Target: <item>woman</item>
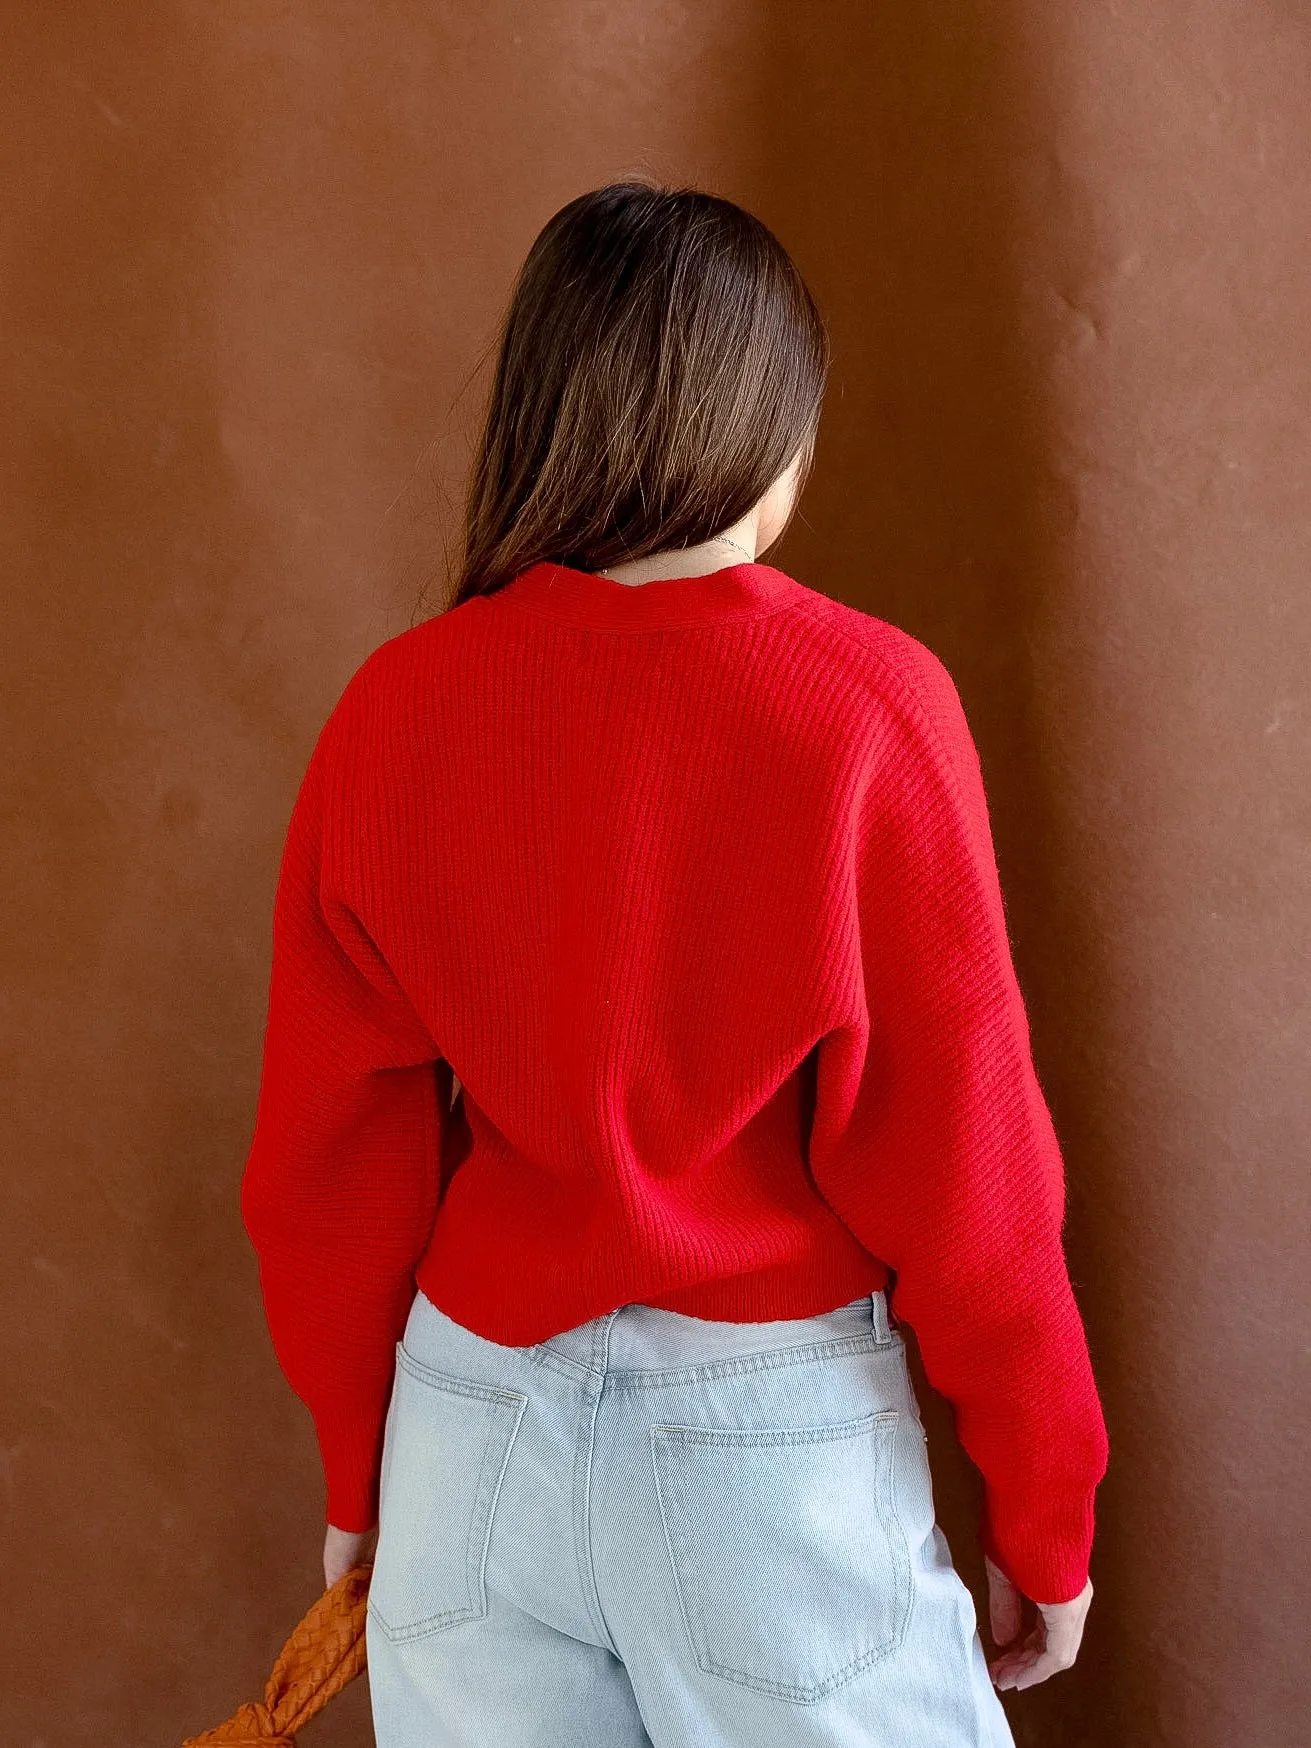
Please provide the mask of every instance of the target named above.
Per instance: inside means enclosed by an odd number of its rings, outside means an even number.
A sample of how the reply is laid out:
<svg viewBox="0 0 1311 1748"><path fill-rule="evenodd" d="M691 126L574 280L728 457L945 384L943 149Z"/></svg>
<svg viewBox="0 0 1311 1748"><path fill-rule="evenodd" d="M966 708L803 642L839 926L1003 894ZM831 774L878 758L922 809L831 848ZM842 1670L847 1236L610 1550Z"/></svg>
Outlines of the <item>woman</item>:
<svg viewBox="0 0 1311 1748"><path fill-rule="evenodd" d="M529 253L508 316L469 500L464 574L448 611L381 645L352 678L319 737L295 805L279 878L264 1073L241 1199L280 1364L314 1417L327 1479L326 1581L373 1552L367 1656L379 1748L556 1745L1010 1744L995 1687L1026 1687L1073 1661L1088 1604L1094 1490L1106 1464L1106 1431L1062 1251L1063 1171L1011 963L979 764L953 681L925 645L759 561L787 525L812 458L829 352L821 319L792 261L756 218L712 196L625 182L580 197L551 219ZM953 1404L962 1444L982 1472L993 1636L1007 1648L988 1671L967 1593L939 1529L899 1320L915 1327L928 1376Z"/></svg>

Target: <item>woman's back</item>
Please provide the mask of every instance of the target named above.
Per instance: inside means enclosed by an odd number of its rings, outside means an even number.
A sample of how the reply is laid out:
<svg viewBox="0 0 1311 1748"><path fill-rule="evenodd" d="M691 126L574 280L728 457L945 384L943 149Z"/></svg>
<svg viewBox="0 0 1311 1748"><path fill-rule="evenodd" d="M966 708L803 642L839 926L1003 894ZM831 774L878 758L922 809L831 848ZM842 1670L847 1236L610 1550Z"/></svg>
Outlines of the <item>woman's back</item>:
<svg viewBox="0 0 1311 1748"><path fill-rule="evenodd" d="M885 1291L916 1332L929 1379L953 1402L959 1437L985 1477L984 1545L997 1583L1057 1608L1057 1643L1024 1642L1007 1678L1040 1679L1078 1644L1105 1428L1062 1252L1063 1171L1011 958L979 762L956 688L941 661L909 635L757 561L785 528L811 461L828 360L823 323L793 263L760 221L714 196L623 184L571 202L533 244L508 315L469 496L463 569L447 611L381 646L351 679L318 740L292 814L277 890L264 1074L241 1198L280 1363L316 1419L337 1558L350 1559L377 1518L389 1408L409 1316L431 1310L446 1340L475 1339L495 1402L497 1364L571 1332L591 1352L626 1306L722 1326L801 1324L854 1305L878 1324ZM798 1557L812 1577L840 1558L842 1529L815 1521L817 1541ZM928 1533L919 1548L927 1621L940 1557ZM425 1437L407 1414L403 1440L426 1475ZM392 1537L387 1566L395 1583L410 1556ZM939 1672L945 1706L960 1674Z"/></svg>
<svg viewBox="0 0 1311 1748"><path fill-rule="evenodd" d="M333 732L335 786L323 877L332 902L352 913L394 974L405 1004L461 1081L464 1109L445 1141L447 1198L418 1281L449 1314L504 1343L535 1342L625 1299L677 1305L707 1316L805 1315L836 1290L881 1284L883 1273L821 1201L805 1172L802 1063L819 1039L859 1011L861 981L854 913L855 806L877 731L877 662L840 625L858 616L764 564L636 587L544 564L489 599L473 601L394 640L367 663Z"/></svg>
<svg viewBox="0 0 1311 1748"><path fill-rule="evenodd" d="M319 1432L335 1453L337 1521L371 1509L358 1487L379 1407L366 1387L351 1415L340 1379L365 1372L395 1314L398 1264L453 1319L501 1344L532 1344L625 1301L743 1321L808 1315L899 1278L898 1304L917 1329L929 1374L957 1404L961 1436L991 1483L1009 1562L1051 1595L1086 1556L1088 1478L1102 1460L1100 1415L1059 1243L1063 1185L1057 1142L1032 1067L1024 1012L1010 959L977 759L951 679L923 644L760 563L636 586L549 564L384 644L352 680L319 740L292 823L275 921L282 945L272 993L267 1068L243 1201L249 1231L271 1257L298 1242L302 1267L273 1315L293 1356L303 1331L306 1399L330 1404ZM335 1222L348 1222L355 1286L326 1304L326 1273L341 1281ZM304 1267L310 1231L326 1226L323 1279ZM446 1109L452 1070L462 1089L454 1114Z"/></svg>

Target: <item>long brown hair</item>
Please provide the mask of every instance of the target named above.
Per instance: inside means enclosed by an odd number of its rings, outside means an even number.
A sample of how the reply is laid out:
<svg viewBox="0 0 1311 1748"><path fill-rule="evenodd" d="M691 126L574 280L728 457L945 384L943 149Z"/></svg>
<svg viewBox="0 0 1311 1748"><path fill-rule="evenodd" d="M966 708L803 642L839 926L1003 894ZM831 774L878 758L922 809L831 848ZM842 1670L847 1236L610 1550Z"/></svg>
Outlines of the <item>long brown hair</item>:
<svg viewBox="0 0 1311 1748"><path fill-rule="evenodd" d="M814 300L789 254L764 223L726 198L629 179L583 194L559 210L538 235L522 267L500 335L497 366L468 491L461 573L450 605L494 591L534 563L550 560L588 571L708 540L744 516L801 450L797 496L810 469L829 362L829 339Z"/></svg>

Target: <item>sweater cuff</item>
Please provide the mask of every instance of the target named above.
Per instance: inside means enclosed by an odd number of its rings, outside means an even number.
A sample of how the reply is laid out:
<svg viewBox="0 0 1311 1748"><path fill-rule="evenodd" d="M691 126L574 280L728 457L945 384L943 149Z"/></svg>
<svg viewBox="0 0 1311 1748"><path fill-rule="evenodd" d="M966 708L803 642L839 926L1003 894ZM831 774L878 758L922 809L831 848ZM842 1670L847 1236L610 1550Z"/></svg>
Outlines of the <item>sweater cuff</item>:
<svg viewBox="0 0 1311 1748"><path fill-rule="evenodd" d="M1073 1498L1056 1494L1008 1496L990 1488L985 1494L981 1539L983 1551L1024 1596L1037 1603L1051 1604L1074 1600L1087 1584L1094 1527L1094 1492Z"/></svg>
<svg viewBox="0 0 1311 1748"><path fill-rule="evenodd" d="M347 1532L365 1532L377 1526L381 1456L392 1382L390 1377L379 1392L336 1396L311 1405L326 1486L326 1523Z"/></svg>

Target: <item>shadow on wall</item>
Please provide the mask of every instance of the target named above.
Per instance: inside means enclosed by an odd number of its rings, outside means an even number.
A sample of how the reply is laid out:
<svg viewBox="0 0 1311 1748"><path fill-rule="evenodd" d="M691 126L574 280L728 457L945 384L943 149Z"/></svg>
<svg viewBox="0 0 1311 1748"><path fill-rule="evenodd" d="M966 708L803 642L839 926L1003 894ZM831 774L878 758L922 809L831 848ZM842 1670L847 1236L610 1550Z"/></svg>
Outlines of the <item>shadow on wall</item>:
<svg viewBox="0 0 1311 1748"><path fill-rule="evenodd" d="M1061 609L1062 541L1075 520L1073 493L1054 465L1050 407L1025 298L1041 266L1053 146L1038 105L1041 71L1024 65L1014 23L977 4L875 9L849 0L825 19L779 2L770 7L771 80L762 91L761 211L798 257L832 328L836 359L814 473L800 516L771 559L807 582L912 631L944 660L957 682L981 752L1017 966L1030 1014L1038 1071L1064 1146L1068 1175L1067 1254L1110 1424L1113 1468L1099 1492L1099 1532L1093 1568L1097 1597L1078 1667L1038 1690L1003 1697L1020 1748L1102 1748L1131 1739L1127 1720L1152 1717L1151 1674L1133 1658L1134 1575L1116 1527L1116 1397L1123 1356L1115 1320L1116 1210L1099 1201L1109 1173L1097 1145L1104 975L1094 918L1069 866L1060 813L1061 768L1051 759L1036 661L1044 629ZM930 1437L941 1520L986 1629L986 1594L976 1540L978 1478L956 1445L946 1404L929 1393L910 1343ZM1078 213L1062 216L1080 247Z"/></svg>

